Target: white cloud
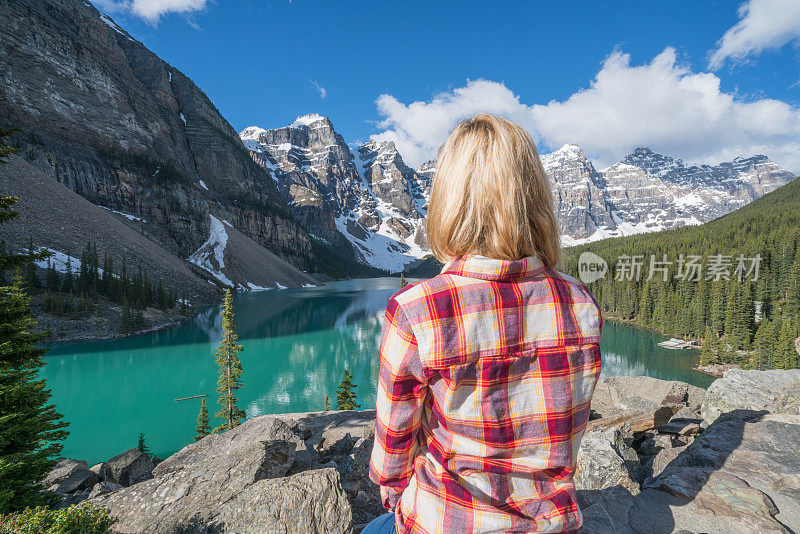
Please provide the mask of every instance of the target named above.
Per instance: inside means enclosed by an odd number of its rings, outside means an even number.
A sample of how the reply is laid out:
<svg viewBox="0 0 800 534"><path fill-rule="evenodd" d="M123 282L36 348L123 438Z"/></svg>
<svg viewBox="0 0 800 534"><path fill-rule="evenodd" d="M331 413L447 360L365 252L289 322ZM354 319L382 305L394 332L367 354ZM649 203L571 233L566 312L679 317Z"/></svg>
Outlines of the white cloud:
<svg viewBox="0 0 800 534"><path fill-rule="evenodd" d="M747 0L738 10L741 20L727 31L717 43L717 48L712 54L709 64L712 69L719 69L727 58L741 60L752 54L757 54L766 49L778 48L792 41L800 41L800 0Z"/></svg>
<svg viewBox="0 0 800 534"><path fill-rule="evenodd" d="M384 118L377 126L388 130L372 138L394 141L404 159L415 166L428 159L432 158L451 130L460 120L481 112L485 112L503 116L519 123L530 130L534 125L530 111L527 106L520 103L519 97L501 83L484 80L468 81L467 86L437 95L429 102L415 102L405 105L389 94L380 95L376 102L379 112Z"/></svg>
<svg viewBox="0 0 800 534"><path fill-rule="evenodd" d="M319 94L320 98L324 100L327 96L327 92L326 88L322 87L316 80L311 80L312 85Z"/></svg>
<svg viewBox="0 0 800 534"><path fill-rule="evenodd" d="M485 80L469 81L466 86L437 95L429 102L416 102L406 105L390 95L381 95L377 101L378 112L385 118L378 125L386 131L373 137L394 141L409 164L416 165L432 157L458 120L481 112L494 113L516 121L530 131L537 143L556 148L568 142L577 143L603 167L617 161L639 146L647 146L657 151L693 162L718 162L740 155L765 154L794 172L800 171L800 109L778 100L764 99L747 102L739 100L732 94L720 91L720 79L712 73L694 73L678 63L675 51L668 47L648 64L632 67L629 55L616 51L607 58L589 88L578 91L563 101L526 105L502 83Z"/></svg>
<svg viewBox="0 0 800 534"><path fill-rule="evenodd" d="M154 24L158 22L161 16L170 13L176 13L185 14L204 9L209 0L92 0L100 9L110 12L128 12L144 19L149 22Z"/></svg>

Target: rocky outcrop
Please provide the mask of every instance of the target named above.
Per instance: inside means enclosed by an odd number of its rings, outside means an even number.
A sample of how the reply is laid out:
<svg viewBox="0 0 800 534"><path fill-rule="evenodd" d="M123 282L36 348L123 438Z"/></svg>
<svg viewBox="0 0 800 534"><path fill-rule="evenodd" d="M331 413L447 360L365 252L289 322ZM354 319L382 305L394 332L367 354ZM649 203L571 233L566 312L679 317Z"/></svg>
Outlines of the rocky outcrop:
<svg viewBox="0 0 800 534"><path fill-rule="evenodd" d="M42 486L46 489L62 495L79 491L90 490L100 478L97 474L87 468L87 462L63 458L58 460L57 465L42 482Z"/></svg>
<svg viewBox="0 0 800 534"><path fill-rule="evenodd" d="M800 524L800 415L769 412L783 409L775 399L782 396L775 391L800 387L800 377L792 371L748 371L745 376L735 376L715 381L702 404L704 414L713 406L726 408L703 430L698 419L681 418L685 408L653 434L641 439L624 432L616 439L618 456L630 458L629 443L639 456L639 464L617 462L617 472L623 475L617 484L610 476L606 487L585 489L577 492L584 516L584 533L612 532L627 533L712 532L741 533L760 532L787 533L796 531ZM734 406L746 402L748 388L752 388L754 409ZM591 429L587 431L578 457L593 440ZM638 488L629 484L637 472L631 465L639 468ZM601 381L599 388L601 400L605 387ZM591 456L591 447L584 452Z"/></svg>
<svg viewBox="0 0 800 534"><path fill-rule="evenodd" d="M710 386L703 402L701 410L704 424L709 424L716 420L721 414L736 410L763 410L773 413L788 413L800 415L800 369L784 371L778 370L762 371L733 369L725 372L722 378L717 380Z"/></svg>
<svg viewBox="0 0 800 534"><path fill-rule="evenodd" d="M594 417L598 416L607 419L615 416L621 413L655 409L661 406L671 404L680 404L684 406L684 415L698 414L705 395L704 389L681 382L661 380L644 376L640 377L607 377L599 380L593 396L591 409Z"/></svg>
<svg viewBox="0 0 800 534"><path fill-rule="evenodd" d="M353 525L366 523L382 510L376 488L368 479L366 471L374 433L374 411L360 412L337 412L255 417L229 432L210 436L190 445L158 464L149 479L126 488L102 492L100 487L91 497L92 502L107 507L120 521L113 527L119 532L141 533L180 532L349 532Z"/></svg>
<svg viewBox="0 0 800 534"><path fill-rule="evenodd" d="M593 404L593 415L580 446L575 481L586 533L753 532L790 533L800 528L800 414L773 412L782 406L774 402L761 409L733 408L704 428L699 413L703 391L686 384L643 377L601 378ZM356 532L383 512L377 487L368 479L368 464L374 438L374 410L258 416L231 431L202 439L159 463L148 480L122 488L109 481L99 481L91 490L91 502L108 507L119 520L114 529L119 532ZM800 377L790 371L754 372L747 380L719 380L717 390L741 391L758 383L784 383L800 386ZM109 467L87 469L85 463L63 459L48 479L53 486L95 471L108 472ZM75 502L89 495L88 485L77 483L64 502ZM137 457L129 451L121 457Z"/></svg>
<svg viewBox="0 0 800 534"><path fill-rule="evenodd" d="M149 479L153 477L153 471L156 465L152 457L136 448L133 448L108 460L100 469L100 477L105 481L123 486L129 486Z"/></svg>
<svg viewBox="0 0 800 534"><path fill-rule="evenodd" d="M28 162L93 203L135 217L137 229L180 258L187 258L208 239L208 214L228 222L252 240L298 267L314 268L315 256L308 233L294 220L269 174L255 164L235 132L204 93L182 72L160 59L90 3L79 0L11 0L0 3L0 69L5 83L0 84L0 126L23 128L13 141Z"/></svg>

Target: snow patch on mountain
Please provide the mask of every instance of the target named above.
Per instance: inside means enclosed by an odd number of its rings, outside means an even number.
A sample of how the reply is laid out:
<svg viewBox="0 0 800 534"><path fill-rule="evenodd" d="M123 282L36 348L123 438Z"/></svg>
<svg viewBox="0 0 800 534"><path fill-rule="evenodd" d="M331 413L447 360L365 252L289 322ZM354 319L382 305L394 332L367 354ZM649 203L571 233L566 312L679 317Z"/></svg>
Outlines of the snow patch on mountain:
<svg viewBox="0 0 800 534"><path fill-rule="evenodd" d="M316 113L312 113L300 116L289 126L295 128L309 127L310 126L317 122L325 120L326 118Z"/></svg>
<svg viewBox="0 0 800 534"><path fill-rule="evenodd" d="M120 211L114 210L110 208L100 205L98 206L111 212L122 216L129 220L139 222L146 223L145 219L133 215Z"/></svg>
<svg viewBox="0 0 800 534"><path fill-rule="evenodd" d="M70 273L75 274L80 272L82 263L80 259L49 247L43 246L38 247L34 246L33 249L24 249L24 252L33 253L41 253L46 252L50 253L49 258L37 260L33 263L40 268L48 268L51 266L58 272L62 274ZM98 273L102 276L104 271L98 268Z"/></svg>
<svg viewBox="0 0 800 534"><path fill-rule="evenodd" d="M210 226L209 237L206 241L199 249L189 256L188 261L206 271L223 284L229 287L234 287L233 282L221 271L225 268L224 253L228 240L228 236L223 223L213 215L209 215L210 219Z"/></svg>

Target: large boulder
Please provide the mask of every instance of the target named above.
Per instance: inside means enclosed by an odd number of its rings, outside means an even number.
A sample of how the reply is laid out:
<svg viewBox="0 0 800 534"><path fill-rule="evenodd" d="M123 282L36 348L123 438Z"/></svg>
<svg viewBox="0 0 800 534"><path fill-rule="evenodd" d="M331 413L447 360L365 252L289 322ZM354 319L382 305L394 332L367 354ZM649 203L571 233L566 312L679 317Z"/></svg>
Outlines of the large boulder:
<svg viewBox="0 0 800 534"><path fill-rule="evenodd" d="M86 462L66 458L62 458L57 461L56 467L45 477L41 484L44 488L59 494L72 493L78 491L89 490L98 482L99 476L88 468Z"/></svg>
<svg viewBox="0 0 800 534"><path fill-rule="evenodd" d="M116 483L124 486L128 486L152 478L155 464L151 456L141 451L137 448L133 448L108 460L105 464L101 464L100 470L100 474L103 480Z"/></svg>
<svg viewBox="0 0 800 534"><path fill-rule="evenodd" d="M636 411L627 411L615 414L615 415L589 421L586 428L587 433L595 430L613 428L618 428L625 432L637 434L655 430L667 425L675 414L679 412L684 406L680 404L665 404L663 405L656 405L644 410Z"/></svg>
<svg viewBox="0 0 800 534"><path fill-rule="evenodd" d="M599 428L595 430L586 432L581 442L577 457L576 473L574 479L576 488L580 490L599 490L619 485L625 488L632 494L637 494L640 490L639 480L640 476L638 454L629 444L630 440L629 434L618 428Z"/></svg>
<svg viewBox="0 0 800 534"><path fill-rule="evenodd" d="M706 426L716 420L721 414L735 410L765 410L772 413L789 413L800 414L800 395L797 394L800 389L800 369L760 371L735 369L726 371L721 379L714 381L709 388L701 408L703 422Z"/></svg>
<svg viewBox="0 0 800 534"><path fill-rule="evenodd" d="M705 395L705 390L680 381L669 381L643 376L637 377L606 377L599 380L592 399L591 409L595 416L610 418L629 411L644 411L651 410L665 404L682 404L689 412L698 411Z"/></svg>
<svg viewBox="0 0 800 534"><path fill-rule="evenodd" d="M221 506L216 517L209 525L210 532L263 533L324 533L337 534L350 532L352 525L351 509L345 493L341 487L339 474L335 469L327 468L308 471L284 478L261 480L249 486L233 499Z"/></svg>
<svg viewBox="0 0 800 534"><path fill-rule="evenodd" d="M720 417L657 476L644 482L644 488L660 490L690 501L703 513L739 519L741 529L747 526L758 532L788 532L785 527L796 530L800 527L800 439L800 415L769 414L762 411L735 410Z"/></svg>
<svg viewBox="0 0 800 534"><path fill-rule="evenodd" d="M691 533L704 532L733 534L798 532L800 528L800 416L785 414L770 414L759 411L738 410L724 415L716 420L687 447L663 450L653 461L662 465L652 466L657 475L644 481L641 492L637 495L621 485L598 490L578 490L578 496L584 517L584 533Z"/></svg>
<svg viewBox="0 0 800 534"><path fill-rule="evenodd" d="M337 532L341 524L351 525L351 517L347 502L338 473L331 474L318 470L285 477L294 464L297 449L304 449L306 445L300 435L310 435L291 419L269 416L254 417L229 432L211 435L182 449L159 464L153 471L153 478L126 488L92 498L93 503L107 507L119 521L114 527L115 531L130 533L219 532ZM339 518L334 521L332 512L325 507L334 507ZM297 530L294 523L308 526L308 530ZM300 511L311 514L308 519L302 519Z"/></svg>

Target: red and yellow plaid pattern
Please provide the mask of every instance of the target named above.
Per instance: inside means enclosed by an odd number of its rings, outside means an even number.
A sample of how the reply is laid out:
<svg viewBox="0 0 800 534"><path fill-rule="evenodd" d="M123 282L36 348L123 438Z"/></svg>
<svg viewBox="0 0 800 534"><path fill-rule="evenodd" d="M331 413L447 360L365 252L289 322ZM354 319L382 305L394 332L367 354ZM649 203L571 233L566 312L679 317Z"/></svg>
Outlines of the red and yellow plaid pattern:
<svg viewBox="0 0 800 534"><path fill-rule="evenodd" d="M510 262L471 255L448 263L439 276L405 287L388 301L381 343L375 443L370 464L370 478L380 486L384 505L396 513L398 532L442 533L501 532L561 532L579 529L582 522L572 479L579 445L588 419L590 402L601 367L599 343L603 321L593 295L575 279L545 267L536 256Z"/></svg>

